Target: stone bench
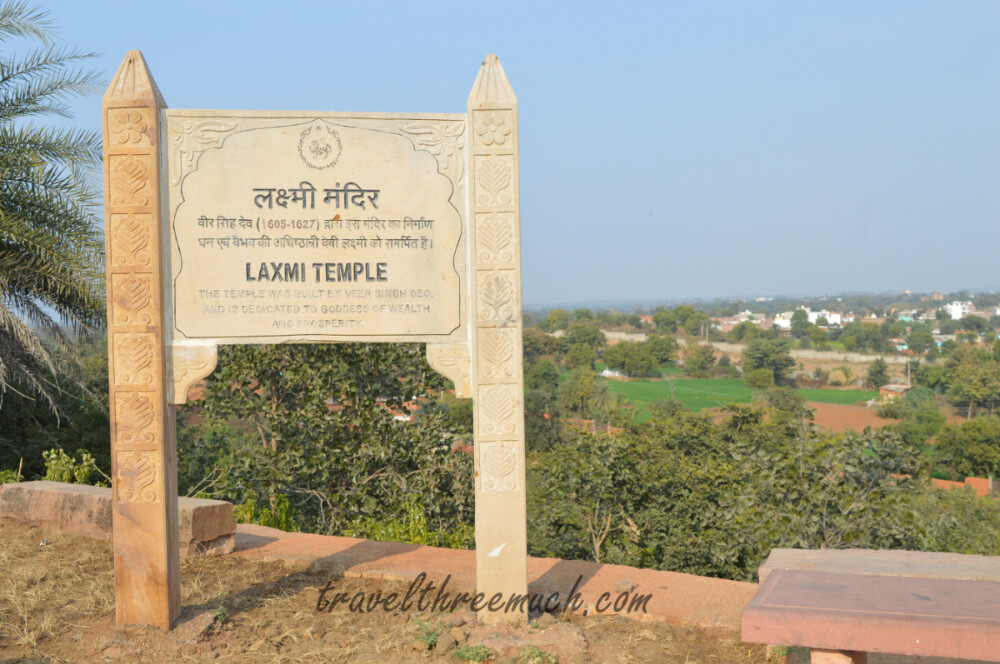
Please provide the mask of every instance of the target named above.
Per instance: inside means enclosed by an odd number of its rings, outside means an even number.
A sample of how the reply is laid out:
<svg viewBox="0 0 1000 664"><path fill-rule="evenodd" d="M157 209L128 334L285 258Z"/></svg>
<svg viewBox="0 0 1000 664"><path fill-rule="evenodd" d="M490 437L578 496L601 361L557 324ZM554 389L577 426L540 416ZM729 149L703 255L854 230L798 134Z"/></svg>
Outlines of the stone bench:
<svg viewBox="0 0 1000 664"><path fill-rule="evenodd" d="M996 581L1000 581L1000 557L899 550L839 549L773 549L767 560L758 570L759 583L763 584L772 571L778 569L873 575Z"/></svg>
<svg viewBox="0 0 1000 664"><path fill-rule="evenodd" d="M742 640L749 642L811 647L813 664L865 664L868 653L892 653L897 655L960 658L970 660L1000 662L1000 578L996 558L902 551L827 550L819 551L776 550L760 570L761 585L742 615Z"/></svg>
<svg viewBox="0 0 1000 664"><path fill-rule="evenodd" d="M30 525L63 533L110 541L112 534L111 488L45 481L0 484L0 525L9 524ZM181 555L211 554L217 555L231 553L235 545L235 523L232 504L224 501L183 497L178 499L179 529L179 543Z"/></svg>

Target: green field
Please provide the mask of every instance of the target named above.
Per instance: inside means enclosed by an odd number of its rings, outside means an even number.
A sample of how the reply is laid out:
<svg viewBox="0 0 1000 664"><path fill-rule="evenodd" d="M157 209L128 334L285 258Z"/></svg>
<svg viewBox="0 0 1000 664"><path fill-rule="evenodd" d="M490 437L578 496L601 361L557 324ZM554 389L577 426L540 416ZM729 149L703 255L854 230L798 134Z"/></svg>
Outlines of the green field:
<svg viewBox="0 0 1000 664"><path fill-rule="evenodd" d="M674 383L673 396L683 403L685 407L693 411L722 406L732 403L748 403L754 394L741 379L676 379ZM640 406L637 418L640 422L648 418L648 411L644 405L659 399L668 399L670 395L670 380L633 380L631 381L609 381L610 391ZM878 394L872 391L819 389L799 389L799 394L808 401L838 404L853 404L858 401L872 398Z"/></svg>
<svg viewBox="0 0 1000 664"><path fill-rule="evenodd" d="M724 406L731 402L742 403L750 402L752 391L739 379L676 379L674 383L673 397L682 402L686 408L696 411L706 408ZM632 381L609 381L609 388L613 394L621 394L625 400L642 405L661 399L670 399L670 380L634 380ZM645 409L641 407L638 419L642 420L649 416Z"/></svg>
<svg viewBox="0 0 1000 664"><path fill-rule="evenodd" d="M878 397L878 391L852 390L820 389L801 389L797 391L802 397L808 401L844 405L852 405L859 401L865 401Z"/></svg>

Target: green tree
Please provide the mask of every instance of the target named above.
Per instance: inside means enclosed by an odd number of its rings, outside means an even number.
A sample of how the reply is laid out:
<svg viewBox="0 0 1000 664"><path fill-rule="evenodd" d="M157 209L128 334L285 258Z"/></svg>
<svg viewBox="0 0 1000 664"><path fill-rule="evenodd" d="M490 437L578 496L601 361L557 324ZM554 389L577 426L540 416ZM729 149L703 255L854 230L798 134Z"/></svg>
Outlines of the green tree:
<svg viewBox="0 0 1000 664"><path fill-rule="evenodd" d="M658 364L664 364L673 361L679 349L679 345L675 339L666 335L655 335L647 339L645 343Z"/></svg>
<svg viewBox="0 0 1000 664"><path fill-rule="evenodd" d="M936 448L938 452L938 462L951 467L960 474L966 476L1000 476L1000 417L993 416L975 418L960 424L946 424L936 439Z"/></svg>
<svg viewBox="0 0 1000 664"><path fill-rule="evenodd" d="M992 331L992 327L987 319L983 317L970 315L961 320L961 325L962 329L981 334L986 334Z"/></svg>
<svg viewBox="0 0 1000 664"><path fill-rule="evenodd" d="M569 312L563 309L552 309L548 313L544 322L545 327L551 331L564 329L567 327L569 320Z"/></svg>
<svg viewBox="0 0 1000 664"><path fill-rule="evenodd" d="M715 351L713 347L707 344L690 344L685 349L685 373L694 377L709 377L713 371L715 366Z"/></svg>
<svg viewBox="0 0 1000 664"><path fill-rule="evenodd" d="M554 337L549 335L537 328L531 327L524 327L522 336L523 340L523 355L525 359L530 362L534 362L539 356L548 355L552 355L558 350L558 340Z"/></svg>
<svg viewBox="0 0 1000 664"><path fill-rule="evenodd" d="M821 347L828 342L829 338L827 332L817 325L809 325L806 331L806 337L814 344Z"/></svg>
<svg viewBox="0 0 1000 664"><path fill-rule="evenodd" d="M645 376L658 375L657 368L659 364L656 357L647 343L632 343L626 342L625 347L625 359L623 368L626 374L630 376Z"/></svg>
<svg viewBox="0 0 1000 664"><path fill-rule="evenodd" d="M775 384L782 384L787 382L789 373L795 366L795 360L790 356L791 341L787 339L773 338L758 338L750 341L744 349L742 354L744 371L746 375L754 370L760 368L770 369L773 373Z"/></svg>
<svg viewBox="0 0 1000 664"><path fill-rule="evenodd" d="M790 331L792 336L797 339L801 339L806 335L809 325L808 314L805 309L799 308L794 311L791 320L791 324Z"/></svg>
<svg viewBox="0 0 1000 664"><path fill-rule="evenodd" d="M571 368L587 367L593 370L593 364L597 358L593 348L586 343L575 343L570 348L566 356L566 364Z"/></svg>
<svg viewBox="0 0 1000 664"><path fill-rule="evenodd" d="M935 342L932 333L927 330L916 329L912 331L906 340L909 348L919 355L923 354L935 346Z"/></svg>
<svg viewBox="0 0 1000 664"><path fill-rule="evenodd" d="M680 305L672 310L678 326L684 326L688 318L695 313L695 309L689 305Z"/></svg>
<svg viewBox="0 0 1000 664"><path fill-rule="evenodd" d="M98 75L78 65L93 55L54 44L49 15L22 2L7 2L0 6L0 38L21 39L32 45L23 55L7 54L0 65L0 393L33 394L55 411L60 382L72 375L60 359L79 360L65 327L88 334L102 327L104 318L103 242L95 207L98 199L92 176L99 171L102 157L100 137L95 132L41 126L33 121L42 116L69 116L66 98L98 92Z"/></svg>
<svg viewBox="0 0 1000 664"><path fill-rule="evenodd" d="M670 310L665 309L656 312L653 316L653 320L657 331L663 334L673 334L676 330L678 321L676 315Z"/></svg>
<svg viewBox="0 0 1000 664"><path fill-rule="evenodd" d="M866 379L866 385L871 388L878 388L889 383L889 376L887 364L883 358L879 357L869 363Z"/></svg>
<svg viewBox="0 0 1000 664"><path fill-rule="evenodd" d="M539 389L553 392L558 388L559 376L558 370L551 360L546 359L542 359L531 366L530 370L526 373L525 382L527 389Z"/></svg>
<svg viewBox="0 0 1000 664"><path fill-rule="evenodd" d="M562 426L560 421L554 392L541 389L527 389L525 396L525 430L526 446L529 451L544 451L561 442L562 432Z"/></svg>
<svg viewBox="0 0 1000 664"><path fill-rule="evenodd" d="M107 404L108 394L107 340L105 334L91 338L76 339L74 352L80 359L80 366L74 366L67 362L71 377L56 394L58 415L47 402L38 399L22 399L8 393L0 408L0 469L12 469L15 473L20 465L22 477L39 480L45 472L43 452L57 447L69 451L86 451L94 456L101 475L110 475L110 429Z"/></svg>
<svg viewBox="0 0 1000 664"><path fill-rule="evenodd" d="M705 332L711 321L710 317L705 313L696 311L687 317L683 325L685 331L688 335L695 336L702 336Z"/></svg>
<svg viewBox="0 0 1000 664"><path fill-rule="evenodd" d="M597 352L606 345L607 341L603 332L596 327L580 323L579 325L575 323L568 328L566 332L560 340L565 349L571 348L574 344L581 343L587 344Z"/></svg>
<svg viewBox="0 0 1000 664"><path fill-rule="evenodd" d="M729 333L731 339L738 342L749 341L763 334L763 331L756 325L749 321L743 321L735 326Z"/></svg>
<svg viewBox="0 0 1000 664"><path fill-rule="evenodd" d="M559 387L558 396L559 403L566 413L579 417L589 413L588 404L594 390L596 378L595 373L591 370L584 367L575 370L569 374Z"/></svg>

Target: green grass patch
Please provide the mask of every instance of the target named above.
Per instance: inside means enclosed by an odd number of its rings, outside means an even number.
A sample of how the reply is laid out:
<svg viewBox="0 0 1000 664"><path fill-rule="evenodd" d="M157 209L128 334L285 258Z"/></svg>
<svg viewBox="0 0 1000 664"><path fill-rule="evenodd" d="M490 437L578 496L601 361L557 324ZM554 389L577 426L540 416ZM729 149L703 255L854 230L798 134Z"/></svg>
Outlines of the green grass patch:
<svg viewBox="0 0 1000 664"><path fill-rule="evenodd" d="M831 404L848 405L852 405L859 401L866 401L877 397L879 392L868 390L848 390L826 389L801 389L797 391L805 400Z"/></svg>
<svg viewBox="0 0 1000 664"><path fill-rule="evenodd" d="M674 397L682 402L686 408L696 411L706 408L724 406L730 403L749 403L753 393L740 379L680 379L674 381ZM670 382L666 380L635 380L631 381L609 381L609 388L613 394L620 394L626 400L640 406L636 417L637 421L645 421L649 416L647 404L662 399L670 399Z"/></svg>

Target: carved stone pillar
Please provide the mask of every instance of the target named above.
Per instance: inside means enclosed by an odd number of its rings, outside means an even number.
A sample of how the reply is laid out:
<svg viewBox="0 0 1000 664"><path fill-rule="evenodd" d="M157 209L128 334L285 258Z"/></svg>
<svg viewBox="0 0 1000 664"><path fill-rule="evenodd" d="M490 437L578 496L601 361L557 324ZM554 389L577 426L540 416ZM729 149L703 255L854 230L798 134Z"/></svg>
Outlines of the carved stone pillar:
<svg viewBox="0 0 1000 664"><path fill-rule="evenodd" d="M176 469L176 445L174 435L174 408L167 403L166 336L163 294L164 267L161 225L161 165L160 110L166 106L138 50L128 52L103 99L106 255L107 283L116 618L118 624L146 624L169 628L180 611Z"/></svg>
<svg viewBox="0 0 1000 664"><path fill-rule="evenodd" d="M527 594L526 539L525 458L519 222L517 100L496 55L491 54L485 59L468 100L467 130L469 138L470 210L469 252L471 308L472 382L474 409L477 592L484 593L486 602L499 593L506 604L513 596ZM480 619L489 622L526 620L526 613L492 608L480 612Z"/></svg>

